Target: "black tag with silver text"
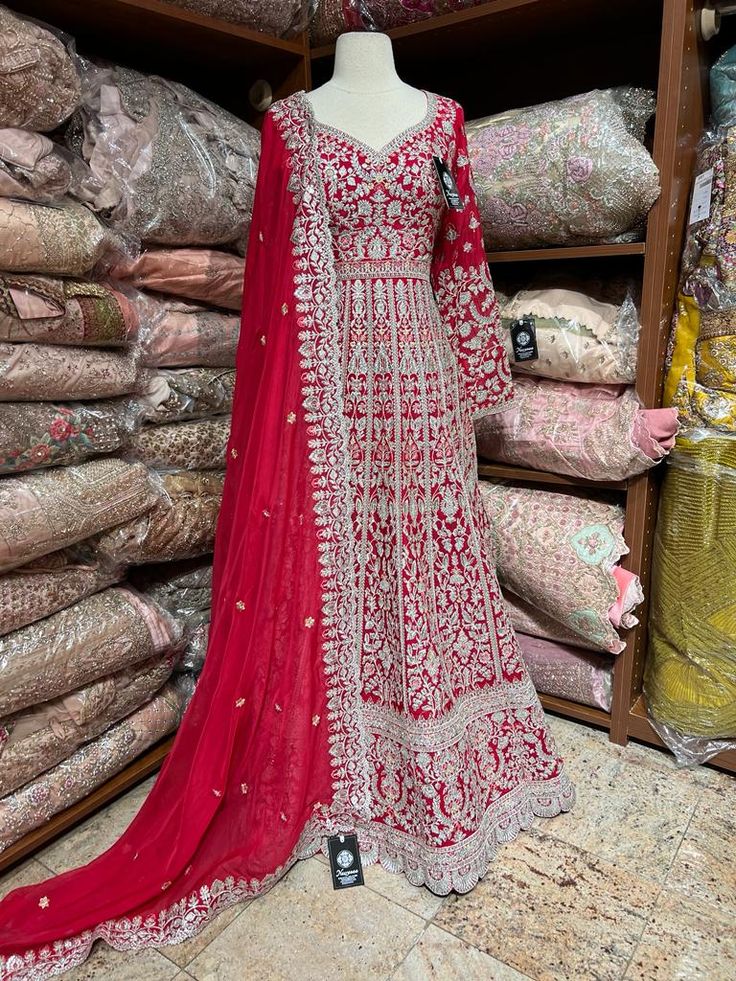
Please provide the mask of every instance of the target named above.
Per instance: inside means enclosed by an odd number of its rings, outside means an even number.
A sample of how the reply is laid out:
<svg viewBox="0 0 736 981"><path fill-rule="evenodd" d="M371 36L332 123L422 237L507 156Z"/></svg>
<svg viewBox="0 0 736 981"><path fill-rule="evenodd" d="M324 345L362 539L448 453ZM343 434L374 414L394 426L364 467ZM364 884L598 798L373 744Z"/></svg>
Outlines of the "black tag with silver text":
<svg viewBox="0 0 736 981"><path fill-rule="evenodd" d="M526 316L511 323L510 329L514 361L520 363L533 361L539 358L538 352L535 319L531 316Z"/></svg>
<svg viewBox="0 0 736 981"><path fill-rule="evenodd" d="M328 838L328 849L334 890L341 889L364 884L363 874L356 834L339 834Z"/></svg>
<svg viewBox="0 0 736 981"><path fill-rule="evenodd" d="M439 178L440 184L445 201L449 208L455 210L463 210L463 204L455 180L443 160L437 156L433 156L433 162Z"/></svg>

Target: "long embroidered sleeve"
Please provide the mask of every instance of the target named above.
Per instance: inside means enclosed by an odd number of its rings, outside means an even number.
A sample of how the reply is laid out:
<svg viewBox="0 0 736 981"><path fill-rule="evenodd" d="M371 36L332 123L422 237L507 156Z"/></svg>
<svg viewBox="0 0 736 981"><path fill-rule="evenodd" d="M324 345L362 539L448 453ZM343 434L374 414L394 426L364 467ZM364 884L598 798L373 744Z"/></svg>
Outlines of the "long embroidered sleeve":
<svg viewBox="0 0 736 981"><path fill-rule="evenodd" d="M501 336L498 306L488 268L468 154L462 109L458 106L455 127L455 157L448 164L454 173L463 209L445 209L435 247L431 273L432 284L442 320L447 326L456 355L467 406L473 418L505 408L513 397L509 364Z"/></svg>

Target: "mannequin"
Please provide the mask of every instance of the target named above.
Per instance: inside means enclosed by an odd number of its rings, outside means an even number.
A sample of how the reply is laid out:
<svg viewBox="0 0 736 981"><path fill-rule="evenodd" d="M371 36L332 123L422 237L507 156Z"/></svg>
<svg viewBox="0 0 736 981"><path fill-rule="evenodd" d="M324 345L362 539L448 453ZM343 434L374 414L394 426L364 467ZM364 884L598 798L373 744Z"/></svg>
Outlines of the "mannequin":
<svg viewBox="0 0 736 981"><path fill-rule="evenodd" d="M390 38L386 35L367 32L354 32L341 35L337 40L333 76L328 82L307 94L317 122L336 128L376 150L384 146L405 130L420 122L427 110L427 96L423 91L409 86L400 79L396 71Z"/></svg>

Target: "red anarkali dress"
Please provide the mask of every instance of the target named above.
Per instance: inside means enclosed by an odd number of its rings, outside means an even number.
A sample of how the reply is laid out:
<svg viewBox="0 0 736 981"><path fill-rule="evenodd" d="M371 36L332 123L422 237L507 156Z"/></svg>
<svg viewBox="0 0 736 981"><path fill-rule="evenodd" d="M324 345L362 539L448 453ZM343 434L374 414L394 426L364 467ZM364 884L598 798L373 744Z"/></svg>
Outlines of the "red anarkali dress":
<svg viewBox="0 0 736 981"><path fill-rule="evenodd" d="M469 890L482 878L499 845L540 817L568 810L574 797L519 653L495 577L489 529L478 494L473 418L508 405L512 392L472 187L461 108L446 98L428 95L425 117L379 150L315 119L307 96L298 93L274 105L266 116L250 242L226 487L217 535L210 642L205 667L174 746L144 806L117 844L87 866L13 893L0 905L0 951L5 979L41 979L82 962L97 937L123 949L182 942L228 905L267 890L295 861L324 847L327 835L356 829L363 856L441 894ZM432 157L444 159L458 183L462 209L446 208Z"/></svg>

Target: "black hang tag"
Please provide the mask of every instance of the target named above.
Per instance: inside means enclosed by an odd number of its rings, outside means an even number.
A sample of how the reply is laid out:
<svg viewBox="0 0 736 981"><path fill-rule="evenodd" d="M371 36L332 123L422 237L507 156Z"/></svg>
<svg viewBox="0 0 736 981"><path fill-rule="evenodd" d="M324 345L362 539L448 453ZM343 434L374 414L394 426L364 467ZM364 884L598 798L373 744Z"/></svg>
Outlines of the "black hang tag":
<svg viewBox="0 0 736 981"><path fill-rule="evenodd" d="M347 888L364 884L363 874L356 834L339 834L328 838L328 849L334 890Z"/></svg>
<svg viewBox="0 0 736 981"><path fill-rule="evenodd" d="M536 336L536 326L534 317L530 316L525 317L512 321L510 328L514 361L520 363L534 361L539 358Z"/></svg>
<svg viewBox="0 0 736 981"><path fill-rule="evenodd" d="M446 203L449 208L455 210L463 210L463 204L454 178L443 160L437 156L433 156L433 162L437 172L442 192Z"/></svg>

